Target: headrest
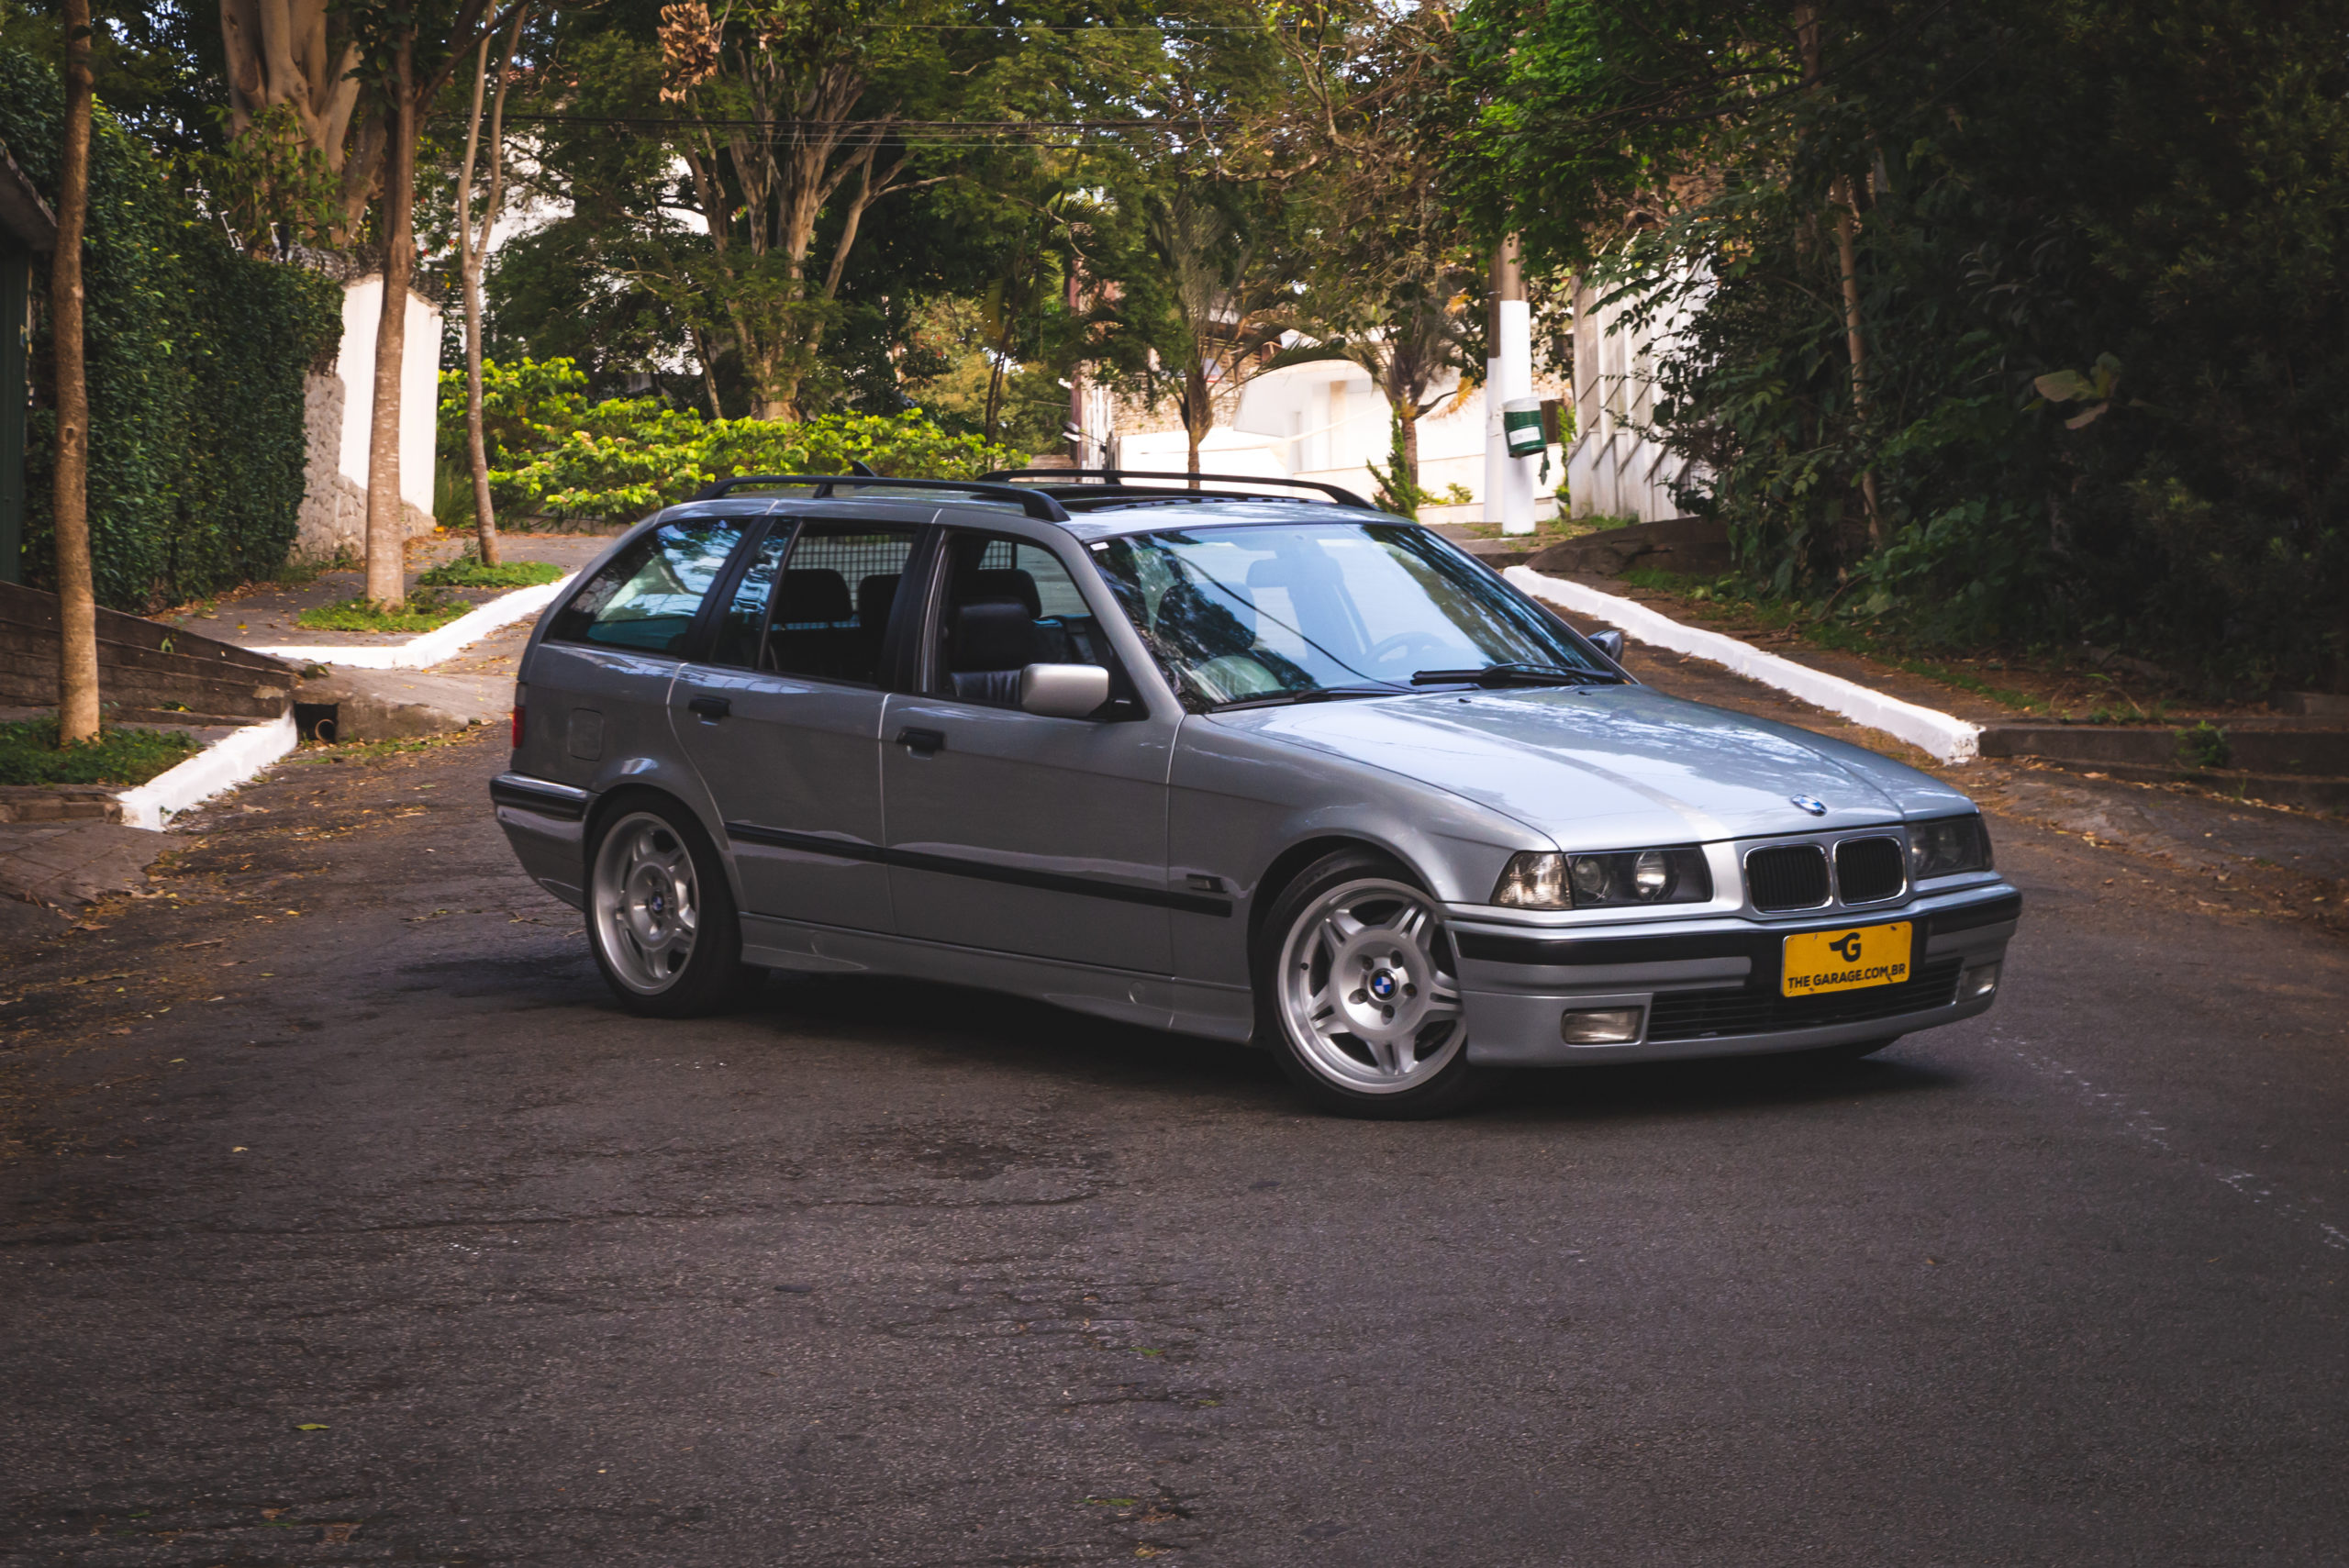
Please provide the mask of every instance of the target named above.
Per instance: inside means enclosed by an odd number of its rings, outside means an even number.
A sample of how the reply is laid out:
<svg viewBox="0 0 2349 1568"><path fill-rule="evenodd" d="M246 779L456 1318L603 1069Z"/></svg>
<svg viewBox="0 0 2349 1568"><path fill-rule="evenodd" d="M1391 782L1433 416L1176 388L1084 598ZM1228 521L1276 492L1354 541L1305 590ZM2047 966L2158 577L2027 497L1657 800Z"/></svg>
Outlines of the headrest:
<svg viewBox="0 0 2349 1568"><path fill-rule="evenodd" d="M1018 669L1035 661L1036 628L1023 606L1006 601L966 605L957 612L949 650L951 667L956 671L986 671Z"/></svg>
<svg viewBox="0 0 2349 1568"><path fill-rule="evenodd" d="M962 596L966 603L1002 601L1016 602L1025 606L1030 620L1041 619L1041 595L1033 577L1023 570L1014 568L974 571L967 577L968 589Z"/></svg>
<svg viewBox="0 0 2349 1568"><path fill-rule="evenodd" d="M798 569L786 571L774 622L780 625L845 622L852 617L852 609L845 581L840 573L827 569Z"/></svg>
<svg viewBox="0 0 2349 1568"><path fill-rule="evenodd" d="M861 626L868 630L878 631L886 622L898 587L900 573L875 573L861 578L856 595L857 617Z"/></svg>

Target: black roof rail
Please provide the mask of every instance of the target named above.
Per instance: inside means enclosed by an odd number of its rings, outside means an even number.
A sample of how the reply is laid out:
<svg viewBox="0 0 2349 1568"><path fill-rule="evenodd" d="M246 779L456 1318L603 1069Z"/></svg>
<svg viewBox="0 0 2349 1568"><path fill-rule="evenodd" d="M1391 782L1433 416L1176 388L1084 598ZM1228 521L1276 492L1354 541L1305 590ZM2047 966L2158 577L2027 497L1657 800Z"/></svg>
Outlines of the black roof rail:
<svg viewBox="0 0 2349 1568"><path fill-rule="evenodd" d="M1041 520L1065 522L1071 516L1053 497L1035 488L979 481L970 482L887 477L868 473L852 475L743 475L717 480L688 499L696 502L722 499L737 488L755 486L800 485L814 487L816 500L830 497L835 486L862 487L873 486L956 492L1018 503L1026 516Z"/></svg>
<svg viewBox="0 0 2349 1568"><path fill-rule="evenodd" d="M1032 468L993 472L981 477L987 482L1042 478L1100 478L1113 487L1129 479L1156 480L1238 485L1246 487L1276 486L1320 491L1342 506L1367 510L1379 509L1345 488L1324 483L1286 478L1109 469L1041 469Z"/></svg>

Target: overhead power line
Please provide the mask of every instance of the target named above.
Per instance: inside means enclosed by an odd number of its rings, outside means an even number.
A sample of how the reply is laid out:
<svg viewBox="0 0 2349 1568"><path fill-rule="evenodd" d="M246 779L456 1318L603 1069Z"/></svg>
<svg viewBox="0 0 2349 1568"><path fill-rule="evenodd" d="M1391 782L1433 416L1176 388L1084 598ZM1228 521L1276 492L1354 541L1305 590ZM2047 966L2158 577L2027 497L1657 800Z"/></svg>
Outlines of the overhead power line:
<svg viewBox="0 0 2349 1568"><path fill-rule="evenodd" d="M596 128L628 134L671 136L702 130L729 137L745 133L766 140L830 139L850 146L884 142L911 146L963 146L1007 141L1026 145L1073 149L1094 145L1112 145L1126 138L1192 137L1227 129L1240 122L1226 117L1180 118L933 120L821 119L781 117L768 119L703 117L602 116L508 113L507 122L513 126Z"/></svg>

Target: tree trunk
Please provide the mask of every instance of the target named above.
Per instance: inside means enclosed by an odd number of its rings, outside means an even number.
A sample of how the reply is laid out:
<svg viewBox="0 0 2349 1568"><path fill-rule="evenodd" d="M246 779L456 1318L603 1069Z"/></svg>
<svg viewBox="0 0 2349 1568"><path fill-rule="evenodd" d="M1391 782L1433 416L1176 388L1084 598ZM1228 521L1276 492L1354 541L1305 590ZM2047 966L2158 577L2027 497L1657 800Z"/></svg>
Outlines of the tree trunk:
<svg viewBox="0 0 2349 1568"><path fill-rule="evenodd" d="M1419 438L1412 402L1394 406L1397 421L1401 477L1415 508L1425 498L1419 481Z"/></svg>
<svg viewBox="0 0 2349 1568"><path fill-rule="evenodd" d="M474 492L477 557L485 567L499 564L499 549L485 449L482 361L482 275L486 248L502 204L502 119L509 72L528 6L517 8L500 63L489 134L489 184L478 233L472 227L470 204L485 80L489 66L491 36L485 32L481 42L459 198L458 239L465 323L468 452Z"/></svg>
<svg viewBox="0 0 2349 1568"><path fill-rule="evenodd" d="M100 731L99 684L91 545L87 509L88 405L83 348L83 245L87 210L89 150L94 98L91 0L65 0L65 111L51 293L55 393L57 405L53 514L60 621L59 744L95 741Z"/></svg>
<svg viewBox="0 0 2349 1568"><path fill-rule="evenodd" d="M1848 178L1839 177L1831 188L1830 202L1835 208L1835 228L1848 356L1851 366L1854 423L1865 427L1867 417L1865 342L1856 269L1854 217L1856 207ZM1823 79L1823 49L1820 24L1815 6L1805 4L1795 6L1793 16L1807 90L1817 93ZM1859 476L1872 547L1882 547L1884 533L1873 471L1865 468Z"/></svg>
<svg viewBox="0 0 2349 1568"><path fill-rule="evenodd" d="M412 94L413 33L402 38L395 61L395 102L385 111L390 142L385 156L381 230L384 239L384 294L375 347L371 420L366 532L366 598L387 608L405 605L405 524L400 489L400 423L406 309L414 263L413 201L416 115Z"/></svg>
<svg viewBox="0 0 2349 1568"><path fill-rule="evenodd" d="M1836 214L1836 235L1855 421L1864 427L1867 421L1866 354L1855 255L1853 210L1848 203L1838 206ZM1884 530L1877 501L1876 479L1872 468L1863 470L1860 479L1872 547L1881 548L1884 542ZM1842 182L1841 190L1848 195L1849 181Z"/></svg>
<svg viewBox="0 0 2349 1568"><path fill-rule="evenodd" d="M712 353L707 335L698 327L690 328L696 355L699 361L706 395L709 403L712 419L716 422L724 418L712 361Z"/></svg>

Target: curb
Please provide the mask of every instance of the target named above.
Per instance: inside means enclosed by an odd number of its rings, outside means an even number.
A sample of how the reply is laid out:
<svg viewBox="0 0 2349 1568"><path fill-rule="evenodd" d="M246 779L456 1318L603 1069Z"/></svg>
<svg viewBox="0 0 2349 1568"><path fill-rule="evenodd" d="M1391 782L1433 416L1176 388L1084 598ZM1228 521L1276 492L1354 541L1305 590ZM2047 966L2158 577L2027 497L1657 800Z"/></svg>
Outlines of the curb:
<svg viewBox="0 0 2349 1568"><path fill-rule="evenodd" d="M248 780L295 748L299 737L290 710L273 721L244 727L146 784L118 794L124 825L160 832L173 815Z"/></svg>
<svg viewBox="0 0 2349 1568"><path fill-rule="evenodd" d="M255 651L301 664L312 662L370 669L424 669L447 660L470 644L511 623L541 611L574 580L575 572L551 583L515 590L485 603L445 625L396 644L356 646L297 645L254 648Z"/></svg>
<svg viewBox="0 0 2349 1568"><path fill-rule="evenodd" d="M1981 726L1882 694L1846 679L1769 653L1725 635L1684 625L1631 600L1516 565L1502 573L1510 583L1535 595L1617 627L1640 642L1703 659L1920 748L1943 762L1965 762L1979 756Z"/></svg>

